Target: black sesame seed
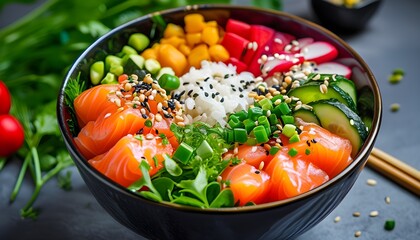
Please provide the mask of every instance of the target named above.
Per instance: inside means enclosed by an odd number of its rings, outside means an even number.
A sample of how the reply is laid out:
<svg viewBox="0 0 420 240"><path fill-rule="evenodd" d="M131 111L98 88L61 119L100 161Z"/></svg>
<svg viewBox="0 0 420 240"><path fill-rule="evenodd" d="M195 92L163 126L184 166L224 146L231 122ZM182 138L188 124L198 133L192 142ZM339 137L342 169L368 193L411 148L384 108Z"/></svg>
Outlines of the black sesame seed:
<svg viewBox="0 0 420 240"><path fill-rule="evenodd" d="M224 98L222 97L220 101L220 102L224 102Z"/></svg>
<svg viewBox="0 0 420 240"><path fill-rule="evenodd" d="M204 92L205 97L208 97L210 95L206 92Z"/></svg>
<svg viewBox="0 0 420 240"><path fill-rule="evenodd" d="M213 89L213 85L211 84L209 84L210 89Z"/></svg>
<svg viewBox="0 0 420 240"><path fill-rule="evenodd" d="M142 116L145 120L146 119L149 117L145 114L142 114Z"/></svg>
<svg viewBox="0 0 420 240"><path fill-rule="evenodd" d="M189 82L184 82L183 85L184 86L189 84Z"/></svg>
<svg viewBox="0 0 420 240"><path fill-rule="evenodd" d="M209 77L208 77L203 80L206 82L211 78Z"/></svg>
<svg viewBox="0 0 420 240"><path fill-rule="evenodd" d="M198 93L194 93L193 96L193 98L195 98L199 96L199 94Z"/></svg>
<svg viewBox="0 0 420 240"><path fill-rule="evenodd" d="M191 98L191 92L192 94L193 90L192 88L191 90L189 90L187 94L189 98L190 96Z"/></svg>
<svg viewBox="0 0 420 240"><path fill-rule="evenodd" d="M242 94L240 94L239 97L242 98L245 96Z"/></svg>

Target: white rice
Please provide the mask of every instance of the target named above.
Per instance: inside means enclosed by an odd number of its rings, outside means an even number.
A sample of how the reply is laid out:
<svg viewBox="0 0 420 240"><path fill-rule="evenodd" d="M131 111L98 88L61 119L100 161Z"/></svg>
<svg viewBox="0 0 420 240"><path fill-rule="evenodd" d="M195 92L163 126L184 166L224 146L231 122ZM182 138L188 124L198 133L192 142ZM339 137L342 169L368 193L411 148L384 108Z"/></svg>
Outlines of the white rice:
<svg viewBox="0 0 420 240"><path fill-rule="evenodd" d="M248 97L248 93L255 87L255 80L253 74L248 72L236 73L236 67L231 65L227 65L221 62L213 62L203 61L200 69L191 68L189 72L185 74L180 78L181 84L180 88L173 93L178 94L182 94L180 100L184 102L184 118L186 124L198 121L202 121L212 125L218 123L222 126L226 126L227 116L230 113L242 110L247 110L249 105L253 103L253 99Z"/></svg>

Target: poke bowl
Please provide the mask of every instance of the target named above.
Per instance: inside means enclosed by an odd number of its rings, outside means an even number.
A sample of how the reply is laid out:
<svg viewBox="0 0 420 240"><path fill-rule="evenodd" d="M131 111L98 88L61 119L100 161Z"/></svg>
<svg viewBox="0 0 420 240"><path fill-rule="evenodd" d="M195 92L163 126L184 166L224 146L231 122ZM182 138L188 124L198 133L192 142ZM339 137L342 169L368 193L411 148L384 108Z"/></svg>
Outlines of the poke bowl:
<svg viewBox="0 0 420 240"><path fill-rule="evenodd" d="M58 97L57 114L60 127L66 146L87 186L102 207L121 224L147 239L284 239L295 238L315 226L337 207L350 190L364 166L372 148L380 126L382 106L380 94L375 78L366 63L347 43L329 31L311 22L287 13L243 6L219 5L194 5L159 12L142 17L114 29L96 41L78 58L65 77Z"/></svg>

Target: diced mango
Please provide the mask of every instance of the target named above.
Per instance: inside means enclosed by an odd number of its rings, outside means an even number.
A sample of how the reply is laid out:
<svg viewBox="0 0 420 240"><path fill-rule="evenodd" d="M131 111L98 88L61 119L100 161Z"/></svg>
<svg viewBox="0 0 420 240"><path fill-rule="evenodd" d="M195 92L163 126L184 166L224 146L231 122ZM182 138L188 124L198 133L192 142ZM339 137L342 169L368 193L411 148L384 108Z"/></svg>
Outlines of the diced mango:
<svg viewBox="0 0 420 240"><path fill-rule="evenodd" d="M196 68L200 68L201 66L201 62L204 60L210 60L210 54L209 56L208 46L205 44L201 44L193 48L188 56L188 61L190 65Z"/></svg>
<svg viewBox="0 0 420 240"><path fill-rule="evenodd" d="M184 17L185 27L185 31L188 33L195 33L202 32L206 24L204 20L204 19L203 15L196 13L192 13L194 14L189 14Z"/></svg>
<svg viewBox="0 0 420 240"><path fill-rule="evenodd" d="M174 46L176 48L178 48L181 44L185 44L186 42L185 38L182 38L177 36L173 36L169 38L162 38L160 42L162 44L170 44Z"/></svg>
<svg viewBox="0 0 420 240"><path fill-rule="evenodd" d="M190 54L191 50L192 49L188 46L184 44L181 45L177 48L186 56L188 56Z"/></svg>
<svg viewBox="0 0 420 240"><path fill-rule="evenodd" d="M226 62L229 58L230 56L228 51L223 46L219 44L215 44L215 45L210 46L209 50L209 54L212 61L216 61L217 62L221 61L222 62Z"/></svg>
<svg viewBox="0 0 420 240"><path fill-rule="evenodd" d="M175 36L183 38L185 34L184 31L184 29L180 26L172 23L168 23L164 31L164 38L169 38Z"/></svg>
<svg viewBox="0 0 420 240"><path fill-rule="evenodd" d="M184 74L187 69L188 63L187 59L184 54L172 45L168 44L161 44L161 45L158 52L158 58L160 63L162 67L168 67L172 68L177 76L182 76L180 75Z"/></svg>
<svg viewBox="0 0 420 240"><path fill-rule="evenodd" d="M201 38L202 41L210 46L214 45L214 44L218 43L219 39L218 27L214 27L206 26L203 30Z"/></svg>

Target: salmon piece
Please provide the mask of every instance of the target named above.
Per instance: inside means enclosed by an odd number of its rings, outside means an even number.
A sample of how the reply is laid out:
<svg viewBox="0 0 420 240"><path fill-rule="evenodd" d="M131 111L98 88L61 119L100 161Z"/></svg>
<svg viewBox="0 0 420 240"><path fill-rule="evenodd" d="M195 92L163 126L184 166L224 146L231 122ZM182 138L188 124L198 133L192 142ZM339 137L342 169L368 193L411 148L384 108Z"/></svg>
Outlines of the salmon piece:
<svg viewBox="0 0 420 240"><path fill-rule="evenodd" d="M87 159L89 159L106 152L117 143L120 139L128 134L134 134L144 127L146 119L143 118L139 110L128 107L125 107L125 109L114 113L110 113L93 121L88 122L85 127L82 128L78 135L74 140L76 145L82 154Z"/></svg>
<svg viewBox="0 0 420 240"><path fill-rule="evenodd" d="M270 176L270 186L269 197L270 201L276 201L293 197L306 192L319 186L329 180L328 174L310 162L300 158L300 156L290 157L287 152L287 148L283 148L282 150L278 151L265 170Z"/></svg>
<svg viewBox="0 0 420 240"><path fill-rule="evenodd" d="M253 166L244 162L242 162L236 165L227 167L221 175L223 181L228 182L227 187L233 192L235 203L239 203L239 206L243 206L248 203L252 202L256 204L260 204L266 202L267 198L267 194L269 190L269 181L270 177L265 171L259 170Z"/></svg>
<svg viewBox="0 0 420 240"><path fill-rule="evenodd" d="M352 146L350 141L344 138L340 137L317 125L312 123L304 123L299 142L287 145L288 148L295 148L302 159L305 159L323 170L328 174L330 178L334 177L346 168L352 161L351 155L352 151Z"/></svg>
<svg viewBox="0 0 420 240"><path fill-rule="evenodd" d="M252 146L244 144L239 146L238 147L238 153L236 154L237 158L245 161L256 168L260 168L259 167L262 161L264 164L268 164L268 163L272 157L268 153L264 147L258 145L256 146Z"/></svg>
<svg viewBox="0 0 420 240"><path fill-rule="evenodd" d="M113 113L117 111L119 107L113 101L119 98L114 94L109 93L115 92L119 89L119 85L115 84L102 84L86 90L79 95L74 101L74 106L76 114L80 128L83 128L88 122L93 121L109 113Z"/></svg>
<svg viewBox="0 0 420 240"><path fill-rule="evenodd" d="M130 134L120 139L108 152L106 152L93 158L88 161L93 167L106 176L121 185L127 187L142 177L142 173L139 166L142 161L147 161L150 166L149 173L151 177L159 171L159 170L163 168L164 155L167 154L171 156L173 152L172 144L163 144L161 138L154 136L152 137L140 135L141 140Z"/></svg>

